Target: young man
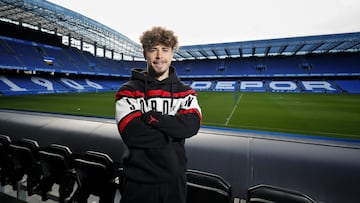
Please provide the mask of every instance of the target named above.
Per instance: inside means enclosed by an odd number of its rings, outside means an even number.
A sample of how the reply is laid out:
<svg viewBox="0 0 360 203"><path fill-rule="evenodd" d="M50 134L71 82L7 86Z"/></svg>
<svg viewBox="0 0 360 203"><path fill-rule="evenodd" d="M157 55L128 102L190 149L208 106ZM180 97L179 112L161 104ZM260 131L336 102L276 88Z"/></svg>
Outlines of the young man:
<svg viewBox="0 0 360 203"><path fill-rule="evenodd" d="M184 145L185 139L197 134L201 124L202 116L195 91L188 86L184 85L177 76L175 68L170 65L174 54L179 42L173 32L161 27L154 27L144 33L140 38L143 49L143 53L147 63L147 69L133 69L131 79L121 87L116 95L116 119L120 135L129 149L129 155L124 159L125 181L122 190L121 203L186 203L186 180L185 173L187 169L187 159Z"/></svg>

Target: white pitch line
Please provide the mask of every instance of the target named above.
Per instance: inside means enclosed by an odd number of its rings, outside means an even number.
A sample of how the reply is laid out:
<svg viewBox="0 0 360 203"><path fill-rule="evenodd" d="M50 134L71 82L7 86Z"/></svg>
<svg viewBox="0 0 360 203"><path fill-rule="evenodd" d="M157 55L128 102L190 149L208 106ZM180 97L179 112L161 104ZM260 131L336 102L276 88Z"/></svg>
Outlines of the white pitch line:
<svg viewBox="0 0 360 203"><path fill-rule="evenodd" d="M231 113L229 117L228 117L226 122L225 125L229 125L228 124L232 117L235 111L235 110L237 107L243 95L244 94L241 94L233 108Z"/></svg>

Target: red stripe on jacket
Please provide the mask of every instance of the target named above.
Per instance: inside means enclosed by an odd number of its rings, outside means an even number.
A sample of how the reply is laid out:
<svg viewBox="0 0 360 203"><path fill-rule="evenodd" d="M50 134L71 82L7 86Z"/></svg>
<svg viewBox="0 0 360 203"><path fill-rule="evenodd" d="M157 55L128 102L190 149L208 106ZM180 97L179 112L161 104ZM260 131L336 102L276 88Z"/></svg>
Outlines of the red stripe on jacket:
<svg viewBox="0 0 360 203"><path fill-rule="evenodd" d="M142 113L139 111L132 113L128 115L119 122L119 128L120 134L122 133L127 124L133 120L134 118L141 117Z"/></svg>
<svg viewBox="0 0 360 203"><path fill-rule="evenodd" d="M119 91L116 95L116 100L117 100L122 97L130 97L135 98L140 97L144 97L145 95L144 93L138 90L134 91L124 90L123 91ZM171 97L171 92L162 90L149 90L147 96L150 97L162 96L163 97ZM175 98L179 98L184 97L188 95L195 95L196 97L197 93L192 89L182 92L178 92L172 94Z"/></svg>
<svg viewBox="0 0 360 203"><path fill-rule="evenodd" d="M183 109L178 111L179 114L184 114L182 115L192 113L196 113L200 119L200 125L202 125L202 118L201 114L198 109L193 108L191 109L186 109L188 110Z"/></svg>

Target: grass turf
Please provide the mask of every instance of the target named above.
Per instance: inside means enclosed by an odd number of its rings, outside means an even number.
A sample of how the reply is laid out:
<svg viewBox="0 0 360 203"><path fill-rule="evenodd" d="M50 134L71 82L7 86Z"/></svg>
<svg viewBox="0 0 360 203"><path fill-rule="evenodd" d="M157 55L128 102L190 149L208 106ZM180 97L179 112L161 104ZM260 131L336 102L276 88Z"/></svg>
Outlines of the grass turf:
<svg viewBox="0 0 360 203"><path fill-rule="evenodd" d="M212 126L278 132L324 136L342 138L360 139L360 95L342 94L286 93L251 93L217 92L199 92L199 102L202 109L203 117L203 125ZM12 109L69 114L114 118L114 92L109 92L105 93L96 93L35 95L0 97L0 108L7 109Z"/></svg>

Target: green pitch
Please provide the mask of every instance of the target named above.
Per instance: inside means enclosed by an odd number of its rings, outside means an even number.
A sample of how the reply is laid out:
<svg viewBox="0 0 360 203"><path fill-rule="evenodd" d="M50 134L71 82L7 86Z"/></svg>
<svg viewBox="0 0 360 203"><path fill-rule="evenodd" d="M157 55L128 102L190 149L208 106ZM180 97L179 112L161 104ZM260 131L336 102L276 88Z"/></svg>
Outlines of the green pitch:
<svg viewBox="0 0 360 203"><path fill-rule="evenodd" d="M340 94L284 93L251 93L217 92L199 92L199 102L202 109L203 117L203 125L231 128L256 130L300 134L315 135L344 138L360 139L360 95ZM46 112L53 112L57 113L114 118L114 92L109 92L105 93L91 93L69 94L16 96L6 97L0 97L0 108L7 109L15 109Z"/></svg>

